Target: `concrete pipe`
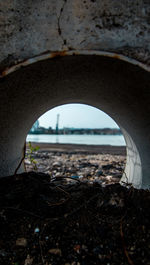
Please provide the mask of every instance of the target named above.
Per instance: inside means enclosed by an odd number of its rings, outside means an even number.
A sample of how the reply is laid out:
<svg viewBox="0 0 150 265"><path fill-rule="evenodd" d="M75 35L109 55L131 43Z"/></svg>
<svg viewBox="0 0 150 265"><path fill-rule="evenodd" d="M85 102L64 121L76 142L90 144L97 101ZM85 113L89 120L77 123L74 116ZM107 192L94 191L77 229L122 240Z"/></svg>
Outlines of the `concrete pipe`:
<svg viewBox="0 0 150 265"><path fill-rule="evenodd" d="M132 183L134 187L141 188L149 188L150 182L150 124L149 120L150 114L150 91L149 87L150 81L150 77L149 72L144 69L144 65L126 57L120 57L111 53L79 52L70 51L67 53L54 53L48 54L26 61L8 69L2 75L0 85L0 113L1 129L0 133L1 137L0 148L0 177L14 174L15 171L23 156L23 149L27 134L34 122L43 114L47 111L59 105L69 103L83 103L91 105L105 112L115 120L122 130L126 141L127 149L127 162L124 174L122 180L129 183ZM24 172L23 162L18 172Z"/></svg>

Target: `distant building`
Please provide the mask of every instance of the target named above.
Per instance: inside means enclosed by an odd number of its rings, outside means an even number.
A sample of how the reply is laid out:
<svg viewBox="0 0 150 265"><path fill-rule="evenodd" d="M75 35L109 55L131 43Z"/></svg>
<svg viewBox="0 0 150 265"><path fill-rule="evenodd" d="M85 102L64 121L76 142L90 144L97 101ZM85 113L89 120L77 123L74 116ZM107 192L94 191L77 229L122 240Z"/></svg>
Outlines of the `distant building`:
<svg viewBox="0 0 150 265"><path fill-rule="evenodd" d="M111 135L121 135L122 133L120 129L118 128L75 128L65 127L61 129L61 127L59 130L59 113L57 116L56 127L56 129L52 129L52 127L47 128L39 126L39 121L37 120L33 125L30 131L29 130L29 134L58 134L75 135Z"/></svg>
<svg viewBox="0 0 150 265"><path fill-rule="evenodd" d="M33 125L30 131L33 132L37 131L39 127L39 121L37 120Z"/></svg>

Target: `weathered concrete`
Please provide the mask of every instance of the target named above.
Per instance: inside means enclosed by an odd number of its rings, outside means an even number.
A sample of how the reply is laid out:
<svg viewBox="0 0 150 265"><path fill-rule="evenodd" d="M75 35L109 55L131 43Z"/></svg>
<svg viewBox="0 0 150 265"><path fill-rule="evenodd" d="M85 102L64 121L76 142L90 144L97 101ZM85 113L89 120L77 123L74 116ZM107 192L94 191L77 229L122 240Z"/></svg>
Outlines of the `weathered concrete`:
<svg viewBox="0 0 150 265"><path fill-rule="evenodd" d="M110 115L123 129L124 134L127 144L128 161L126 171L128 181L133 183L138 187L149 185L149 168L150 166L148 157L149 151L149 136L145 134L148 129L147 120L150 111L149 106L150 91L149 89L150 77L149 73L136 66L115 59L98 56L80 56L78 55L51 59L35 63L6 76L1 85L0 101L4 103L0 105L0 117L3 122L3 128L1 128L1 133L4 137L1 141L1 175L6 175L13 174L21 158L21 147L23 148L24 143L27 133L34 122L38 117L51 108L61 104L72 102L77 102L89 104L101 109ZM144 101L145 107L141 108Z"/></svg>
<svg viewBox="0 0 150 265"><path fill-rule="evenodd" d="M149 87L150 81L150 44L149 40L150 34L150 3L146 0L129 0L125 1L109 0L98 1L94 0L75 1L71 0L67 1L60 0L26 1L20 0L13 1L7 0L0 4L0 47L1 51L0 56L1 81L0 86L0 114L1 128L0 133L1 137L0 146L0 176L12 175L21 159L24 142L28 131L36 119L46 111L57 105L74 102L87 103L99 108L109 114L122 127L127 144L127 159L126 174L122 177L126 181L131 182L134 186L146 188L150 186L150 143L149 139L150 129L150 91Z"/></svg>
<svg viewBox="0 0 150 265"><path fill-rule="evenodd" d="M22 0L6 0L0 2L0 48L1 52L0 56L1 68L46 52L51 51L74 50L78 49L83 50L100 50L119 53L135 59L150 65L150 59L149 55L150 51L149 33L150 29L150 4L149 0L85 0L50 0L40 0L34 1L30 0L26 1Z"/></svg>

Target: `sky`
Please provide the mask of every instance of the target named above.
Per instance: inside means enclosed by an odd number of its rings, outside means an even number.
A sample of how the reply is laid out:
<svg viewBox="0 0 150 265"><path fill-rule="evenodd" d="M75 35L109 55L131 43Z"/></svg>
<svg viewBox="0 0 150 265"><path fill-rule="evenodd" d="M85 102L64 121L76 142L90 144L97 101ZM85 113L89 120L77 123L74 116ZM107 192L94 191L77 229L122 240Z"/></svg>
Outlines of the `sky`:
<svg viewBox="0 0 150 265"><path fill-rule="evenodd" d="M52 109L44 114L39 119L40 126L42 126L46 128L50 127L55 128L56 126L57 114L59 114L59 128L67 127L80 128L110 128L118 128L117 124L105 113L94 107L88 105L82 104L65 104Z"/></svg>

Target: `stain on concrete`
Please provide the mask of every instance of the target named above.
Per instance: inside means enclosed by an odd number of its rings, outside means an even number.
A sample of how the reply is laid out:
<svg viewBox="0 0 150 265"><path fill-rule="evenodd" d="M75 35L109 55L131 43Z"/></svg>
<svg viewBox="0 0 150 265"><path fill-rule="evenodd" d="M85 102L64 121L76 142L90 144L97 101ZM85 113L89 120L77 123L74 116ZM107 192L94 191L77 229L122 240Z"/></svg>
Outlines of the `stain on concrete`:
<svg viewBox="0 0 150 265"><path fill-rule="evenodd" d="M51 1L46 0L30 1L17 0L15 1L7 0L0 3L0 32L1 36L0 41L0 46L1 52L0 56L1 68L5 67L38 55L47 51L76 50L103 50L103 51L119 53L132 58L149 65L150 57L150 45L149 41L150 27L150 2L143 0L119 0L106 0L102 1L90 0L83 1L79 0L73 1L62 0L58 1L53 0Z"/></svg>

